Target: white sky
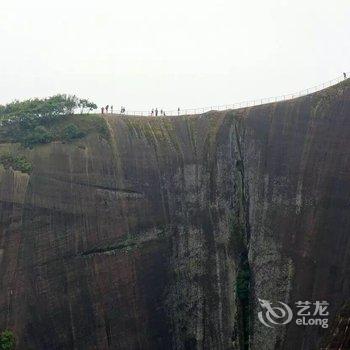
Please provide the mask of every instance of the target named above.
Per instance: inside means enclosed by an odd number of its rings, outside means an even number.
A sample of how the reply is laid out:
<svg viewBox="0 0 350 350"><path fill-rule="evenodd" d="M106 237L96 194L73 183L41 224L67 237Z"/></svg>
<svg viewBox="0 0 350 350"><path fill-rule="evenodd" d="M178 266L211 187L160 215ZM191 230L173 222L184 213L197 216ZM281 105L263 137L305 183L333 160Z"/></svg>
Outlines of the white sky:
<svg viewBox="0 0 350 350"><path fill-rule="evenodd" d="M0 0L0 103L6 103L16 99L47 96L59 93L69 93L88 98L99 104L113 104L117 109L121 104L132 110L147 110L153 107L169 109L198 107L227 104L249 99L273 96L298 91L334 78L344 71L350 71L350 0L172 0L101 0L97 1L81 0Z"/></svg>

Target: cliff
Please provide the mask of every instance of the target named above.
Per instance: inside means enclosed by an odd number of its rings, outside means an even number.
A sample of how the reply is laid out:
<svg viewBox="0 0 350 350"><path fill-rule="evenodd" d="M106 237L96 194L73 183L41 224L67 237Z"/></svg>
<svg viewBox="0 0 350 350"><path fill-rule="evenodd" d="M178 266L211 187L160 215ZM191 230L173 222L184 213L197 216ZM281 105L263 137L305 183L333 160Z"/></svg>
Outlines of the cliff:
<svg viewBox="0 0 350 350"><path fill-rule="evenodd" d="M0 166L0 329L11 328L16 335L18 349L255 349L317 349L321 346L345 350L349 344L349 330L344 326L349 318L350 277L350 84L348 80L326 90L294 100L227 112L212 112L196 116L152 118L104 116L108 132L105 137L93 132L84 138L71 142L57 142L25 149L16 144L0 144L0 150L23 154L33 167L30 174ZM325 300L329 302L331 329L298 326L294 323L269 329L258 321L258 298L292 304L300 300Z"/></svg>

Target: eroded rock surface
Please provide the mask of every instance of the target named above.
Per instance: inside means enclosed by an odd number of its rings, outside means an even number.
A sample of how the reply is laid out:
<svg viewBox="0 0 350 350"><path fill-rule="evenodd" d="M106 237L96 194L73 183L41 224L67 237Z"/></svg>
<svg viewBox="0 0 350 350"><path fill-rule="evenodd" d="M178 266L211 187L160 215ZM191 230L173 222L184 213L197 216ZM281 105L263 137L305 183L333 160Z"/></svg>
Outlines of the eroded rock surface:
<svg viewBox="0 0 350 350"><path fill-rule="evenodd" d="M197 116L162 118L144 118L105 116L109 132L108 140L95 134L73 143L52 143L24 151L34 167L30 175L0 167L0 328L12 328L17 336L19 349L306 349L316 349L325 342L338 344L324 329L291 325L268 329L257 320L258 298L293 303L299 300L328 300L334 325L347 321L343 304L350 298L350 249L349 245L350 211L350 83L347 81L322 92L286 102L221 113L213 112ZM342 342L350 337L340 331Z"/></svg>

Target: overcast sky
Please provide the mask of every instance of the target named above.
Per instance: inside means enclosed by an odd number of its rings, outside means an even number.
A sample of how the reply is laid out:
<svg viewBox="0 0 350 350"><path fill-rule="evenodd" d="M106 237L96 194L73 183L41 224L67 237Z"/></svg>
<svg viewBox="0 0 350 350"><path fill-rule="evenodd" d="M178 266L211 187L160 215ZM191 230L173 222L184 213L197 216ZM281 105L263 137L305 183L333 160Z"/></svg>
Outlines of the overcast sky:
<svg viewBox="0 0 350 350"><path fill-rule="evenodd" d="M227 104L248 99L273 96L297 91L331 79L350 69L350 0L178 0L174 1L158 0L100 0L96 1L80 0L0 0L0 104L17 99L48 96L58 93L68 93L89 98L99 104L123 105L132 110L147 110L153 107L171 109L179 107L188 108Z"/></svg>

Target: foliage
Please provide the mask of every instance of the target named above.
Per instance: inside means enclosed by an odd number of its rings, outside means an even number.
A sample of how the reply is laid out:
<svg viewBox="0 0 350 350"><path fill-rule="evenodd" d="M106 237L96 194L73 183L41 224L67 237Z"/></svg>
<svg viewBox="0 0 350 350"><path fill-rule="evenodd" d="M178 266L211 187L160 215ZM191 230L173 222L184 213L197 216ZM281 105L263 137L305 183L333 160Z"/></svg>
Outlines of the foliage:
<svg viewBox="0 0 350 350"><path fill-rule="evenodd" d="M14 156L10 154L5 154L0 156L0 164L1 164L7 169L11 167L13 170L17 170L22 172L25 173L29 173L32 171L32 167L31 163L28 162L25 157L20 155L18 156Z"/></svg>
<svg viewBox="0 0 350 350"><path fill-rule="evenodd" d="M84 137L86 135L85 132L81 131L77 125L73 124L69 124L63 129L62 134L62 138L65 140L69 141L80 138Z"/></svg>
<svg viewBox="0 0 350 350"><path fill-rule="evenodd" d="M43 126L36 126L33 130L24 137L22 143L27 147L32 148L34 145L39 144L44 144L49 143L53 140L53 136L51 132L50 132Z"/></svg>
<svg viewBox="0 0 350 350"><path fill-rule="evenodd" d="M82 113L86 109L90 111L97 108L96 104L86 99L78 99L75 95L59 94L48 98L40 99L36 98L23 101L15 101L4 106L0 106L0 120L2 120L4 125L18 123L27 127L32 128L40 124L40 121L45 120L51 120L68 115L73 114L76 109L80 108Z"/></svg>
<svg viewBox="0 0 350 350"><path fill-rule="evenodd" d="M78 105L78 100L76 96L65 95L63 94L59 94L48 98L40 99L36 98L23 101L15 101L0 108L0 115L3 119L7 118L7 123L19 123L28 127L33 127L37 125L40 119L53 119L63 115L72 114Z"/></svg>
<svg viewBox="0 0 350 350"><path fill-rule="evenodd" d="M241 263L238 272L236 280L236 292L237 296L241 303L242 311L242 341L244 350L249 350L249 340L250 318L250 308L249 304L250 294L250 286L251 274L247 255L244 252L241 256Z"/></svg>
<svg viewBox="0 0 350 350"><path fill-rule="evenodd" d="M13 332L9 330L4 330L0 335L0 350L13 350L15 347L15 338Z"/></svg>
<svg viewBox="0 0 350 350"><path fill-rule="evenodd" d="M96 126L97 131L106 139L110 138L109 137L109 130L105 120L101 118L100 117Z"/></svg>
<svg viewBox="0 0 350 350"><path fill-rule="evenodd" d="M49 143L54 140L71 140L83 137L88 132L92 132L96 131L101 134L105 133L98 124L96 129L91 127L97 117L93 115L91 117L87 115L80 117L72 115L78 107L81 113L85 111L89 112L97 108L96 104L86 99L79 99L75 96L60 94L48 98L40 99L33 99L22 101L16 101L0 107L0 142L15 142L31 148L35 145ZM80 124L66 125L72 117Z"/></svg>
<svg viewBox="0 0 350 350"><path fill-rule="evenodd" d="M85 109L89 110L87 111L89 112L93 110L97 109L97 105L94 103L86 99L79 99L78 104L79 109L80 107L80 113L83 114Z"/></svg>

